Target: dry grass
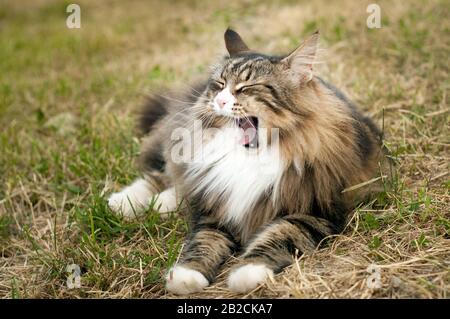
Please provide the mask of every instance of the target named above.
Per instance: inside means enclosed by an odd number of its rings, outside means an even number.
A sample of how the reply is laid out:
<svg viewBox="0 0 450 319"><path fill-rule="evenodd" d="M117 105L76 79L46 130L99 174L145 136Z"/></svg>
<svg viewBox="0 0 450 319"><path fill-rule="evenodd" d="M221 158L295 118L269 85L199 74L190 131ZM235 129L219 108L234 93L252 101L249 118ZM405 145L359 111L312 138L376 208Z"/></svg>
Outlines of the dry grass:
<svg viewBox="0 0 450 319"><path fill-rule="evenodd" d="M294 265L245 297L344 298L448 298L450 289L450 151L450 109L448 105L450 30L448 1L380 1L383 28L370 30L365 27L367 2L345 0L337 2L321 1L238 2L220 1L128 1L78 1L82 9L82 28L76 31L65 28L65 3L58 1L11 1L0 4L0 194L0 296L7 298L51 297L174 298L164 291L161 276L178 255L186 228L184 221L175 215L163 222L154 211L136 223L126 223L111 214L105 206L103 196L133 179L137 174L133 161L138 151L138 141L133 130L133 114L147 92L164 85L186 86L187 81L200 77L219 54L223 53L222 33L229 24L239 30L252 46L266 52L286 52L295 47L299 40L317 28L321 30L325 64L321 65L320 72L343 90L384 127L386 143L397 162L394 181L375 201L357 209L344 234L330 240L327 246L310 255L300 257ZM68 289L66 266L74 262L82 268L81 289ZM196 297L242 297L228 292L223 283L225 268L217 283ZM372 264L380 268L380 287L369 288L367 267Z"/></svg>

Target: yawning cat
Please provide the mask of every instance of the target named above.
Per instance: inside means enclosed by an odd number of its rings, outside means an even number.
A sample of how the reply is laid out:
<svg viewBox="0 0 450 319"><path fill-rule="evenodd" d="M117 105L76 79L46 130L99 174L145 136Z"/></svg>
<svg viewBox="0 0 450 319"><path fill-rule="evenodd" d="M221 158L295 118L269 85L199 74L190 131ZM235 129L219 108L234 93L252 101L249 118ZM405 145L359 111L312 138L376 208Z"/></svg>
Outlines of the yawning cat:
<svg viewBox="0 0 450 319"><path fill-rule="evenodd" d="M153 196L162 213L179 209L185 212L190 224L190 231L180 259L166 274L166 289L177 294L186 294L200 291L213 282L221 265L234 253L239 261L229 273L228 285L231 290L241 292L252 290L274 273L291 264L294 254L314 250L325 237L342 231L353 208L367 193L367 188L342 192L346 188L370 180L377 172L382 154L380 132L370 119L360 114L352 103L337 89L312 73L319 33L315 33L288 56L273 56L261 54L249 49L237 33L229 29L225 32L225 43L229 54L213 68L208 80L185 96L153 97L146 106L141 125L146 134L140 159L143 177L109 198L109 206L116 212L130 218L146 211Z"/></svg>

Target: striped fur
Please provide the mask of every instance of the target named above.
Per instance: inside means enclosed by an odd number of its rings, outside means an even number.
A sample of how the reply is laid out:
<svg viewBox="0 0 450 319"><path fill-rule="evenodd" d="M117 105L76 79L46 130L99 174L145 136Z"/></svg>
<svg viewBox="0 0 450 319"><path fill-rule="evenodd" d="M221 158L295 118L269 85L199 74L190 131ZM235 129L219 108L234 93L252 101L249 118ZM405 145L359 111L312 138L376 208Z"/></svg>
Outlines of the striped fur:
<svg viewBox="0 0 450 319"><path fill-rule="evenodd" d="M312 251L325 237L342 231L352 210L371 190L366 188L351 192L341 192L346 188L373 178L377 172L381 155L381 134L371 120L359 113L354 105L337 89L311 72L319 33L315 34L287 57L269 56L251 51L234 31L228 30L224 36L230 55L214 67L208 81L187 94L172 100L157 99L147 106L150 116L143 116L151 125L142 131L151 130L142 145L141 165L144 176L161 191L174 185L181 200L186 203L186 210L190 223L190 232L179 263L184 268L172 269L172 276L167 277L169 290L175 293L191 293L203 288L206 281L212 283L220 266L233 254L239 255L239 262L230 279L230 288L240 292L250 289L266 277L292 263L292 254ZM175 143L170 137L174 129L181 126L193 131L193 121L202 117L204 128L223 128L230 125L230 120L212 110L211 103L225 83L236 99L233 110L236 117L248 116L257 117L259 128L279 129L280 164L273 179L255 178L252 196L237 197L243 206L230 205L234 190L238 189L239 178L254 178L256 165L234 165L247 171L232 171L233 162L225 164L226 153L212 162L199 164L173 162L171 151ZM207 136L202 138L204 145L215 143L213 137ZM232 157L240 161L250 161L250 157ZM244 276L253 269L259 276ZM191 279L185 268L195 271Z"/></svg>

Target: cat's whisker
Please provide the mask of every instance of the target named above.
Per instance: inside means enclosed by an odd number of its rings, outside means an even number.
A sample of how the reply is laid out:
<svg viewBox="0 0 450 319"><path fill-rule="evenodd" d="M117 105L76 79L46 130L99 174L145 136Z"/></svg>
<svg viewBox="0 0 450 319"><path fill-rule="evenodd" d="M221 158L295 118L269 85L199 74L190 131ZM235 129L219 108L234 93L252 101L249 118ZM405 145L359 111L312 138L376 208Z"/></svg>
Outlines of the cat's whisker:
<svg viewBox="0 0 450 319"><path fill-rule="evenodd" d="M183 116L187 118L193 117L191 115L191 114L195 116L202 113L203 112L208 111L204 106L198 105L199 106L194 106L190 107L191 113L188 113L187 114L188 110L181 110L171 115L172 116L168 118L169 122L170 120L174 120L177 116Z"/></svg>
<svg viewBox="0 0 450 319"><path fill-rule="evenodd" d="M179 103L187 105L194 105L198 103L196 102L188 101L184 101L173 97L161 94L156 94L154 95L159 96L165 99Z"/></svg>
<svg viewBox="0 0 450 319"><path fill-rule="evenodd" d="M187 87L188 87L191 92L188 93L194 97L198 97L202 96L202 94L204 93L200 92L193 87L185 83L182 83ZM198 94L198 96L197 96L193 94L192 95L192 91Z"/></svg>

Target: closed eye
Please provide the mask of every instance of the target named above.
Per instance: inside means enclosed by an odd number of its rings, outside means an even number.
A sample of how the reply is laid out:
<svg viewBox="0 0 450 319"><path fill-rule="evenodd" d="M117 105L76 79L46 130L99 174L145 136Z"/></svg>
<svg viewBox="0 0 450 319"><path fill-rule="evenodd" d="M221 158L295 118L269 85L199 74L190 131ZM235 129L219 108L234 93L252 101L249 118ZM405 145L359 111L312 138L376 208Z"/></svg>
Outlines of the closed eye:
<svg viewBox="0 0 450 319"><path fill-rule="evenodd" d="M225 82L219 80L215 80L217 81L214 81L214 83L218 88L223 89L225 86Z"/></svg>
<svg viewBox="0 0 450 319"><path fill-rule="evenodd" d="M261 83L253 83L255 84L241 85L239 87L239 85L235 88L236 92L237 93L241 93L249 90L256 87L256 88L260 87L261 88L266 88L270 90L271 86Z"/></svg>

